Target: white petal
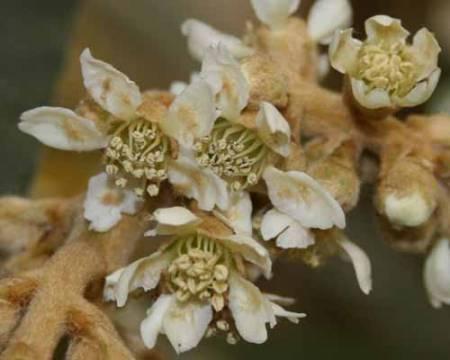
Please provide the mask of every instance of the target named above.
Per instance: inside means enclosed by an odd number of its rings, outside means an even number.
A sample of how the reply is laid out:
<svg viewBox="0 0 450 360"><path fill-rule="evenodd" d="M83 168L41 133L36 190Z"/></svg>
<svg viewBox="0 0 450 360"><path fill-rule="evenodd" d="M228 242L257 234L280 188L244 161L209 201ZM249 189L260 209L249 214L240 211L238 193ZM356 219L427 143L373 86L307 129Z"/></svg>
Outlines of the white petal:
<svg viewBox="0 0 450 360"><path fill-rule="evenodd" d="M267 340L267 334L266 323L270 322L274 324L274 315L270 303L263 295L256 286L234 273L231 273L229 281L230 288L229 293L229 301L228 306L234 319L236 327L241 337L248 342L260 344Z"/></svg>
<svg viewBox="0 0 450 360"><path fill-rule="evenodd" d="M230 207L224 211L214 211L215 215L232 228L236 233L240 233L247 234L251 236L252 232L252 204L250 196L248 192L241 191L243 192L232 192L230 199L231 200Z"/></svg>
<svg viewBox="0 0 450 360"><path fill-rule="evenodd" d="M163 321L166 314L169 310L175 300L173 295L160 295L156 301L147 312L146 318L141 322L140 329L141 337L144 343L147 348L152 349L156 344L157 339L158 335L161 331L163 325Z"/></svg>
<svg viewBox="0 0 450 360"><path fill-rule="evenodd" d="M270 209L264 216L261 225L261 234L264 240L272 239L276 237L277 239L276 243L278 247L286 249L289 248L305 248L315 243L312 233L306 229L298 222L289 216L282 213L275 209Z"/></svg>
<svg viewBox="0 0 450 360"><path fill-rule="evenodd" d="M272 209L264 214L261 224L261 230L260 228L261 234L263 239L267 241L275 238L276 237L290 226L292 222L292 218L290 216L286 215L275 209Z"/></svg>
<svg viewBox="0 0 450 360"><path fill-rule="evenodd" d="M190 147L195 139L208 135L211 131L216 119L216 112L213 94L207 82L197 79L186 88L173 102L168 111L168 115L160 123L160 127L165 134L176 139L182 145Z"/></svg>
<svg viewBox="0 0 450 360"><path fill-rule="evenodd" d="M40 107L27 111L21 115L21 121L18 125L20 130L34 137L44 144L48 146L62 150L79 151L89 151L104 148L107 144L109 138L97 129L93 121L82 117L70 110L62 108L46 107Z"/></svg>
<svg viewBox="0 0 450 360"><path fill-rule="evenodd" d="M143 288L145 292L153 289L158 285L162 271L168 267L170 262L170 254L158 251L151 255L140 259L125 267L120 275L115 291L115 297L118 308L124 306L127 300L128 294L139 288Z"/></svg>
<svg viewBox="0 0 450 360"><path fill-rule="evenodd" d="M364 81L351 78L351 82L352 92L356 101L362 106L368 109L376 109L381 108L388 107L392 106L392 102L389 95L386 90L377 88L370 90L367 86Z"/></svg>
<svg viewBox="0 0 450 360"><path fill-rule="evenodd" d="M355 271L359 286L363 293L367 295L371 292L372 288L372 284L371 265L370 260L364 251L354 243L343 237L338 240L338 244L340 245L350 258L352 262Z"/></svg>
<svg viewBox="0 0 450 360"><path fill-rule="evenodd" d="M419 105L425 102L430 98L437 86L441 73L441 69L437 68L430 76L417 84L405 97L393 100L399 105L405 107L411 107Z"/></svg>
<svg viewBox="0 0 450 360"><path fill-rule="evenodd" d="M251 55L254 50L244 45L240 39L231 35L225 34L202 22L195 19L187 19L182 25L182 33L187 37L189 52L197 61L202 61L208 48L212 45L223 44L234 57L238 59Z"/></svg>
<svg viewBox="0 0 450 360"><path fill-rule="evenodd" d="M220 116L232 121L237 119L242 111L247 105L249 99L250 91L249 85L239 63L235 60L229 51L221 43L218 46L210 47L206 53L202 66L201 76L210 86L216 98L216 105L220 112Z"/></svg>
<svg viewBox="0 0 450 360"><path fill-rule="evenodd" d="M226 182L216 175L209 169L200 168L196 161L192 157L185 152L185 154L180 154L178 158L170 163L168 170L169 181L177 190L187 197L195 199L198 203L199 208L206 211L211 211L216 205L223 210L229 207L230 200Z"/></svg>
<svg viewBox="0 0 450 360"><path fill-rule="evenodd" d="M217 240L223 243L226 247L239 254L245 259L250 262L258 266L263 271L266 278L270 278L271 276L272 262L270 258L270 255L267 249L255 240L249 236L242 234L238 234L225 237L217 236Z"/></svg>
<svg viewBox="0 0 450 360"><path fill-rule="evenodd" d="M270 26L274 30L283 26L286 22L289 16L296 12L300 4L300 0L251 0L251 3L257 16L260 21Z"/></svg>
<svg viewBox="0 0 450 360"><path fill-rule="evenodd" d="M285 157L287 157L290 153L291 132L290 127L287 121L275 106L267 102L262 102L256 120L256 125L259 136L263 142L275 152Z"/></svg>
<svg viewBox="0 0 450 360"><path fill-rule="evenodd" d="M293 221L289 227L277 237L276 244L279 248L287 249L292 248L304 249L314 244L315 242L313 234L296 221Z"/></svg>
<svg viewBox="0 0 450 360"><path fill-rule="evenodd" d="M117 117L124 120L130 120L135 114L136 110L142 102L142 97L138 86L125 75L110 65L93 57L89 49L85 49L80 57L84 86L91 96L103 109Z"/></svg>
<svg viewBox="0 0 450 360"><path fill-rule="evenodd" d="M269 197L273 205L280 211L288 215L298 221L303 227L310 228L328 229L334 226L341 228L345 228L345 214L337 201L316 181L305 173L296 171L283 172L271 166L263 172L263 177L267 184Z"/></svg>
<svg viewBox="0 0 450 360"><path fill-rule="evenodd" d="M100 232L105 232L109 230L119 222L122 217L122 213L132 215L136 213L142 203L132 190L124 189L120 189L110 184L106 172L93 177L89 181L88 189L84 205L84 218L91 222L90 229Z"/></svg>
<svg viewBox="0 0 450 360"><path fill-rule="evenodd" d="M365 25L366 34L369 41L382 41L385 43L405 42L405 41L409 34L407 30L402 27L400 20L384 15L378 15L370 18L366 20Z"/></svg>
<svg viewBox="0 0 450 360"><path fill-rule="evenodd" d="M189 302L184 304L174 301L170 309L167 311L163 321L163 329L170 342L177 353L184 352L196 347L204 335L213 317L213 312L210 304L202 304L194 302Z"/></svg>
<svg viewBox="0 0 450 360"><path fill-rule="evenodd" d="M278 304L271 302L271 306L276 317L283 317L296 324L299 323L299 319L306 317L306 314L302 313L291 312L286 310Z"/></svg>
<svg viewBox="0 0 450 360"><path fill-rule="evenodd" d="M412 50L414 54L414 58L420 69L418 80L422 80L428 77L437 68L438 62L438 56L441 51L441 49L433 33L432 33L425 28L423 28L415 34L413 41Z"/></svg>
<svg viewBox="0 0 450 360"><path fill-rule="evenodd" d="M426 260L424 268L424 282L432 307L439 308L444 304L450 305L450 249L449 240L445 238L442 238L435 244Z"/></svg>
<svg viewBox="0 0 450 360"><path fill-rule="evenodd" d="M156 210L153 215L157 224L156 228L150 230L145 233L145 236L168 235L176 235L189 232L195 228L202 220L186 208L182 207L173 207L169 208L161 208Z"/></svg>
<svg viewBox="0 0 450 360"><path fill-rule="evenodd" d="M316 0L311 9L308 18L308 31L313 40L323 44L327 44L336 30L344 29L350 26L352 22L352 8L350 2L347 0Z"/></svg>
<svg viewBox="0 0 450 360"><path fill-rule="evenodd" d="M115 289L121 275L124 269L125 268L122 268L109 275L105 278L105 282L103 294L103 297L105 301L116 301L115 293Z"/></svg>
<svg viewBox="0 0 450 360"><path fill-rule="evenodd" d="M361 41L357 40L352 37L352 29L349 29L341 31L336 31L334 35L331 43L329 47L329 57L331 66L339 72L344 73L351 74L355 72L358 66L358 53L362 45Z"/></svg>
<svg viewBox="0 0 450 360"><path fill-rule="evenodd" d="M155 220L162 224L166 225L175 226L181 226L190 224L198 222L199 218L193 213L186 208L177 206L178 207L164 208L160 208L156 210L153 214Z"/></svg>

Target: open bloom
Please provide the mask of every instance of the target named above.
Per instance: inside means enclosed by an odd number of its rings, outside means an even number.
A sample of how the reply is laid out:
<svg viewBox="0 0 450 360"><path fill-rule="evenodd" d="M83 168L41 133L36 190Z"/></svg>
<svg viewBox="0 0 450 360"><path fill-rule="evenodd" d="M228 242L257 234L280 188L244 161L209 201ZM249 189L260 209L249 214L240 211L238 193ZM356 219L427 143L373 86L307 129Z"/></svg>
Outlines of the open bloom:
<svg viewBox="0 0 450 360"><path fill-rule="evenodd" d="M63 150L84 151L104 149L104 160L106 177L102 177L102 181L90 182L85 205L85 216L91 223L92 228L99 231L105 231L109 229L106 224L112 226L119 220L121 212L134 212L137 208L136 203L146 196L152 197L158 195L161 183L168 178L169 161L172 157L172 143L169 135L165 130L169 121L179 116L191 127L191 132L199 136L208 134L215 118L214 98L209 86L204 80L197 79L184 89L172 105L172 97L159 93L141 93L137 85L125 75L110 65L93 57L87 48L80 57L84 85L90 97L87 103L94 101L96 119L83 117L71 110L53 107L41 107L26 112L22 115L19 128L49 146ZM96 193L104 193L108 196L99 197ZM195 124L201 124L205 128L199 129ZM201 121L196 120L201 117Z"/></svg>
<svg viewBox="0 0 450 360"><path fill-rule="evenodd" d="M402 27L400 20L387 16L379 15L368 19L365 24L367 39L363 42L352 38L352 29L337 32L329 49L331 65L340 72L348 75L353 95L357 102L362 106L369 109L388 107L409 107L418 105L426 101L430 97L437 85L441 72L437 65L440 48L433 34L423 27L414 37L411 45L406 42L409 32Z"/></svg>
<svg viewBox="0 0 450 360"><path fill-rule="evenodd" d="M171 183L186 196L197 200L201 209L210 211L216 206L224 210L230 206L230 192L237 192L254 185L259 181L264 170L277 156L285 157L289 155L291 134L289 125L279 111L270 103L262 102L258 113L243 114L249 100L249 87L239 64L222 45L210 48L204 60L200 77L208 83L214 96L217 110L217 119L212 127L208 126L210 132L200 137L192 132L192 127L187 126L183 117L174 117L166 131L181 144L180 154L177 159L172 161L168 174Z"/></svg>
<svg viewBox="0 0 450 360"><path fill-rule="evenodd" d="M271 270L271 262L267 250L257 242L247 235L233 232L217 219L207 215L197 215L184 208L176 207L157 210L153 215L158 224L148 234L171 236L171 240L157 252L113 273L107 278L104 295L107 300L115 300L118 306L125 306L129 293L139 288L157 293L157 299L148 311L147 316L141 323L141 335L146 347L154 348L159 333L165 333L177 353L189 350L196 346L206 334L221 331L227 333L228 342L235 342L238 335L248 342L261 343L267 340L266 323L273 327L276 323L276 316L286 317L295 322L305 315L285 311L246 279L246 262L257 265L268 277Z"/></svg>
<svg viewBox="0 0 450 360"><path fill-rule="evenodd" d="M316 0L312 6L307 21L308 32L313 41L325 44L330 42L333 34L336 30L350 26L352 19L352 9L349 0ZM287 23L289 16L297 11L301 2L300 0L251 0L252 5L259 20L270 27L274 31L282 30Z"/></svg>
<svg viewBox="0 0 450 360"><path fill-rule="evenodd" d="M424 282L432 307L439 308L444 304L450 305L450 243L447 238L439 239L432 249L426 260L424 268Z"/></svg>

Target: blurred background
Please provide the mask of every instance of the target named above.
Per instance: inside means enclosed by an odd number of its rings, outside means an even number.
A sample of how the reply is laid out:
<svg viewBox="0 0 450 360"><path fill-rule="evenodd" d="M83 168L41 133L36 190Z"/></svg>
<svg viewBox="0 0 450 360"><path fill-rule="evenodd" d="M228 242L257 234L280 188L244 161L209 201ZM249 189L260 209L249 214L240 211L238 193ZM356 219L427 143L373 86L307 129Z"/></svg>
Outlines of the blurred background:
<svg viewBox="0 0 450 360"><path fill-rule="evenodd" d="M191 71L198 66L188 55L179 28L183 20L190 17L199 18L224 31L238 35L243 31L246 21L255 19L246 0L91 0L87 1L65 0L0 0L0 194L25 194L29 192L36 196L70 195L85 187L63 179L83 178L92 172L93 157L55 152L43 148L33 139L19 132L16 125L21 112L34 107L47 104L73 107L83 95L79 70L78 55L84 47L90 47L95 56L113 64L139 83L142 88L166 88L173 80L187 80ZM207 340L195 351L179 357L183 359L271 359L276 356L282 359L423 359L450 359L450 307L436 311L429 306L422 283L422 258L393 252L382 239L377 228L376 217L371 206L372 191L368 185L363 189L361 203L349 216L348 232L370 255L373 264L374 290L370 296L364 296L359 290L350 264L335 259L326 266L314 271L299 264L277 263L275 270L276 276L272 282L261 284L265 289L298 299L294 310L308 313L308 317L296 326L282 321L271 334L268 343L258 346L241 343L233 347L226 345L224 339ZM450 0L353 0L355 32L362 35L364 19L375 14L385 14L400 18L412 33L424 25L434 31L443 49L440 61L443 73L440 85L431 101L418 110L428 112L450 112ZM325 81L332 89L340 87L340 77L332 72ZM311 1L303 0L300 13L307 14ZM176 356L169 350L169 358ZM161 347L167 347L162 339ZM35 172L39 175L32 181Z"/></svg>

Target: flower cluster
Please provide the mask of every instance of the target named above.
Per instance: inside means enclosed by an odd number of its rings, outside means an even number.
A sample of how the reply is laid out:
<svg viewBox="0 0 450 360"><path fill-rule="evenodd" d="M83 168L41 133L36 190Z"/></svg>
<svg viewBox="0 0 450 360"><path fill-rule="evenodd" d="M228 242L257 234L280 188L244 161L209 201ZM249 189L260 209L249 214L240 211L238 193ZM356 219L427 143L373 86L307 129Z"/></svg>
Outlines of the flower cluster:
<svg viewBox="0 0 450 360"><path fill-rule="evenodd" d="M154 348L159 333L165 334L177 352L191 350L205 336L223 332L230 344L241 338L251 343L261 343L267 340L267 323L272 329L280 316L296 322L305 314L286 311L280 306L286 299L261 292L254 283L261 274L270 279L272 272L272 261L285 251L296 253L308 263L318 265L324 243L333 253L342 253L351 259L361 291L368 295L372 287L370 262L366 254L343 233L346 223L343 205L323 179L315 178L307 165L298 127L293 126L288 109L292 81L270 56L263 54L257 40L242 40L219 31L197 20L189 19L181 26L190 52L201 64L200 71L192 75L190 83L175 82L169 91L141 91L135 82L114 67L93 57L87 48L81 55L81 69L87 97L76 111L55 107L42 107L25 112L18 127L48 146L67 151L103 151L103 171L90 179L84 203L84 216L93 231L106 232L118 224L124 214L133 215L167 195L177 206L156 209L149 217L156 225L145 234L149 237L160 237L164 240L159 250L116 271L106 278L104 298L122 307L126 305L129 294L141 288L154 300L139 328L146 347ZM347 0L316 0L306 22L290 17L298 8L300 0L251 0L266 42L280 41L292 31L302 28L314 56L318 54L317 44L329 44L330 64L340 72L347 74L353 97L366 110L417 105L426 100L435 88L440 72L436 62L439 48L432 34L424 29L417 33L411 46L406 43L407 31L401 27L400 21L386 16L376 16L366 21L367 40L363 42L351 38L351 30L341 30L351 24L352 10ZM425 267L425 279L433 304L449 303L448 276L442 276L441 267L449 264L448 240L444 239L432 251Z"/></svg>

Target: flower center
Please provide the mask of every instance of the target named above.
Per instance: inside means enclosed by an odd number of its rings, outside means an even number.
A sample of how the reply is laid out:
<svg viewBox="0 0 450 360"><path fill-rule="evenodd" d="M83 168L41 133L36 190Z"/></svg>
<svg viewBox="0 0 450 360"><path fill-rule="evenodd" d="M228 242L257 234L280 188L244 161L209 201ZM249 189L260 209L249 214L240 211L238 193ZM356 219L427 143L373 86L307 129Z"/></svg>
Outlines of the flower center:
<svg viewBox="0 0 450 360"><path fill-rule="evenodd" d="M380 88L388 91L390 95L405 96L415 85L417 77L416 65L411 53L408 50L408 46L401 42L390 44L380 43L374 43L366 44L361 48L359 56L358 77L367 83L371 89L376 88Z"/></svg>
<svg viewBox="0 0 450 360"><path fill-rule="evenodd" d="M129 186L134 189L137 196L144 196L146 191L152 197L158 195L159 191L160 183L167 178L167 165L166 156L169 150L169 141L162 133L156 124L143 119L138 119L119 127L114 134L106 150L105 154L106 172L115 179L115 185L122 188Z"/></svg>
<svg viewBox="0 0 450 360"><path fill-rule="evenodd" d="M184 302L193 299L201 301L210 301L216 311L222 310L225 304L225 300L224 296L228 289L229 264L230 264L231 254L222 246L212 239L198 234L195 234L188 237L181 238L176 244L177 257L172 262L168 269L168 286L170 291L175 294L179 301Z"/></svg>
<svg viewBox="0 0 450 360"><path fill-rule="evenodd" d="M195 143L196 158L200 166L211 169L216 174L227 181L233 190L237 191L257 183L266 164L267 157L269 150L266 145L262 142L255 132L240 125L231 123L224 119L219 119L216 123L210 135L201 139Z"/></svg>

